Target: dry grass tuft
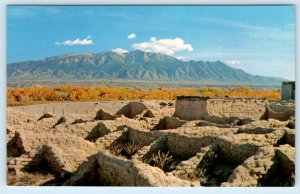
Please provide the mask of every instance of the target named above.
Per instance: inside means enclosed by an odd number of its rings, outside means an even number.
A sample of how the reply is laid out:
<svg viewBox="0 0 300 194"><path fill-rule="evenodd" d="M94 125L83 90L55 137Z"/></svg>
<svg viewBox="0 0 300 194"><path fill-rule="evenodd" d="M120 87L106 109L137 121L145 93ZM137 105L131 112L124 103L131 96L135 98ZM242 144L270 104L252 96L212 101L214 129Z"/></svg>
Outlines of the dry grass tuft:
<svg viewBox="0 0 300 194"><path fill-rule="evenodd" d="M156 153L152 154L149 158L144 161L145 163L152 164L152 165L157 167L163 170L165 169L167 165L173 161L173 157L169 152L165 153L161 152L161 150L160 150Z"/></svg>
<svg viewBox="0 0 300 194"><path fill-rule="evenodd" d="M117 156L122 155L126 156L129 160L131 157L131 156L135 154L138 150L142 148L142 145L138 144L135 143L134 138L132 142L125 143L121 142L113 142L108 148L111 153Z"/></svg>
<svg viewBox="0 0 300 194"><path fill-rule="evenodd" d="M112 154L117 156L121 155L121 153L123 150L123 144L120 144L116 142L113 142L109 147L108 149Z"/></svg>
<svg viewBox="0 0 300 194"><path fill-rule="evenodd" d="M135 144L134 140L134 138L132 142L126 144L123 148L127 155L130 156L134 155L138 150L142 148L143 147L139 144Z"/></svg>

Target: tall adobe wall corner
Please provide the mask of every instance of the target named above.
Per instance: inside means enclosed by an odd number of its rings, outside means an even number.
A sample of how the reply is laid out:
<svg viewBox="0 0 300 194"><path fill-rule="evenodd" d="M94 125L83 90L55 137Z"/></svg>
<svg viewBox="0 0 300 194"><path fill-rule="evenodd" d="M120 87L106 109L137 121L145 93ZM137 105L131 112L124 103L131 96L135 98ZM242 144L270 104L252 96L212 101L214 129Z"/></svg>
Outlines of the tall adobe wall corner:
<svg viewBox="0 0 300 194"><path fill-rule="evenodd" d="M266 117L268 101L264 98L212 98L208 97L186 96L179 96L176 100L174 116L179 118L183 120L204 120L209 117L218 117L222 118L227 117L251 118L257 120L262 119Z"/></svg>

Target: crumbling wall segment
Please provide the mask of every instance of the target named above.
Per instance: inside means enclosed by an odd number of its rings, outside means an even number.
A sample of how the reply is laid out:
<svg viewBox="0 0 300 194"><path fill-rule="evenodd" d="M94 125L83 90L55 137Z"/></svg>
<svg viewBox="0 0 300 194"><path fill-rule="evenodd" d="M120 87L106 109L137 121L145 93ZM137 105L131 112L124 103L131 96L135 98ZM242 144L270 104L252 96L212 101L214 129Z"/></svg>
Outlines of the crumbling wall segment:
<svg viewBox="0 0 300 194"><path fill-rule="evenodd" d="M267 105L268 101L266 99L258 98L218 98L198 97L194 97L180 96L182 97L177 97L174 116L184 120L204 120L208 117L221 117L219 118L228 117L250 118L258 120L266 118L267 110Z"/></svg>

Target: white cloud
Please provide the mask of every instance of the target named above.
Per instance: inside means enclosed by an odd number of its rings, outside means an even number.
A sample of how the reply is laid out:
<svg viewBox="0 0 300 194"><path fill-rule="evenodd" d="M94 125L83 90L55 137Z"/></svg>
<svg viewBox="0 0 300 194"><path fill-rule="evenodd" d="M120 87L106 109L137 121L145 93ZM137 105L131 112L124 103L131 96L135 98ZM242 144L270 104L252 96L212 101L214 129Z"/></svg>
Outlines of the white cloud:
<svg viewBox="0 0 300 194"><path fill-rule="evenodd" d="M152 52L161 53L163 54L172 55L176 52L185 50L189 51L193 51L191 44L185 44L183 40L181 38L169 39L160 39L158 40L154 37L153 37L149 40L151 41L146 42L136 43L131 46L135 49L136 49L148 52Z"/></svg>
<svg viewBox="0 0 300 194"><path fill-rule="evenodd" d="M130 33L132 34L129 34L127 38L130 39L135 39L136 38L136 34L134 33Z"/></svg>
<svg viewBox="0 0 300 194"><path fill-rule="evenodd" d="M112 49L112 51L119 54L123 54L128 52L128 51L121 48L115 48L117 49Z"/></svg>
<svg viewBox="0 0 300 194"><path fill-rule="evenodd" d="M185 60L187 58L183 56L177 56L174 58L177 58L179 60Z"/></svg>
<svg viewBox="0 0 300 194"><path fill-rule="evenodd" d="M156 38L155 37L151 37L150 41L156 41Z"/></svg>
<svg viewBox="0 0 300 194"><path fill-rule="evenodd" d="M232 65L239 65L240 63L240 61L238 60L227 60L226 63Z"/></svg>
<svg viewBox="0 0 300 194"><path fill-rule="evenodd" d="M86 38L82 39L82 40L78 38L74 40L68 40L61 42L55 42L55 44L60 45L68 46L79 45L89 45L94 44L93 40L91 40L91 36L87 36Z"/></svg>

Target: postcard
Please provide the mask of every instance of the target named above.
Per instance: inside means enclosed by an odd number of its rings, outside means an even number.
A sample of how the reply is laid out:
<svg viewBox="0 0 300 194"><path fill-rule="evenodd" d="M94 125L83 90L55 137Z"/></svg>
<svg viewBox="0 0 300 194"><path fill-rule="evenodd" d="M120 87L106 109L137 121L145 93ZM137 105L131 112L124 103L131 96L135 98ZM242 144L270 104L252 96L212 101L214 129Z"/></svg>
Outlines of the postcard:
<svg viewBox="0 0 300 194"><path fill-rule="evenodd" d="M100 186L211 187L290 187L295 185L295 18L295 5L155 5L20 5L7 5L7 135L7 184L14 186Z"/></svg>

